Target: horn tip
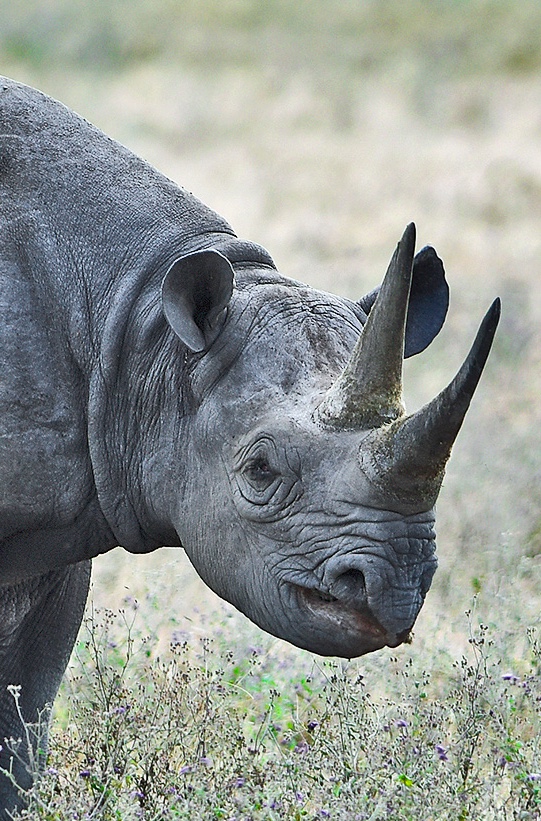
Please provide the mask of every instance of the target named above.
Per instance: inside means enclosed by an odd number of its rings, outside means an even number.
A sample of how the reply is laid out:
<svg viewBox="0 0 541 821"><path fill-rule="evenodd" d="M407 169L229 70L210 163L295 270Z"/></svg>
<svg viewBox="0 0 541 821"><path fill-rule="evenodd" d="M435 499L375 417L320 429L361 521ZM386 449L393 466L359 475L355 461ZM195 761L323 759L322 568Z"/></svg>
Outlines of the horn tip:
<svg viewBox="0 0 541 821"><path fill-rule="evenodd" d="M409 248L414 249L416 240L416 226L414 222L410 222L405 229L402 237L401 242ZM412 254L413 256L413 249Z"/></svg>
<svg viewBox="0 0 541 821"><path fill-rule="evenodd" d="M501 299L498 297L496 297L490 307L488 312L491 316L497 323L501 315Z"/></svg>
<svg viewBox="0 0 541 821"><path fill-rule="evenodd" d="M493 337L497 328L501 314L501 301L498 296L493 302L487 312L483 320L482 325L484 331L488 336Z"/></svg>

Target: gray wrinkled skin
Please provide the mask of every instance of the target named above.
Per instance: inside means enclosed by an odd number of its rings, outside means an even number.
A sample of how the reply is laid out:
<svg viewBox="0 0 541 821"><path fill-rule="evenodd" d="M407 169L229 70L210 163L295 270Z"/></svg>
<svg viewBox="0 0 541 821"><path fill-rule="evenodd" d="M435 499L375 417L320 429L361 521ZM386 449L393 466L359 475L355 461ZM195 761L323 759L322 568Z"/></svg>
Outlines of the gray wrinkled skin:
<svg viewBox="0 0 541 821"><path fill-rule="evenodd" d="M360 465L376 460L372 446L362 446L373 425L355 429L318 417L317 408L349 360L374 302L374 294L357 304L281 277L263 248L238 240L227 223L192 196L58 103L25 86L0 79L0 368L0 759L23 788L30 784L23 760L13 764L3 739L22 734L7 685L20 685L23 716L30 722L53 700L79 626L88 587L90 559L119 545L136 554L167 545L182 546L205 582L264 629L316 653L353 657L407 640L435 572L433 493L401 494ZM422 258L429 272L437 259L430 248L417 264L408 319L411 328L432 323L420 345L411 340L412 352L426 345L440 328L447 302L435 320L422 287ZM0 777L0 816L20 801L9 779ZM415 287L425 311L413 310Z"/></svg>

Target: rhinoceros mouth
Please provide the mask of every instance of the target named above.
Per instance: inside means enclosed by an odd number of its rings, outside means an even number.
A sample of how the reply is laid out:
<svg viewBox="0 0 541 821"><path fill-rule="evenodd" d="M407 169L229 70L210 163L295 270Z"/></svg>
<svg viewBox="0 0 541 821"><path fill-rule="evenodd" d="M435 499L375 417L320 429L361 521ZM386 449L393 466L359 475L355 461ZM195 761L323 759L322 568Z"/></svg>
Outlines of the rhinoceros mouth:
<svg viewBox="0 0 541 821"><path fill-rule="evenodd" d="M411 641L411 630L406 630L398 634L385 629L368 610L359 610L324 591L297 585L293 585L300 608L317 627L318 631L328 634L323 655L343 655L343 651L339 650L337 646L346 645L351 649L351 657L388 646L392 648ZM327 649L327 643L330 649L335 642L337 650Z"/></svg>

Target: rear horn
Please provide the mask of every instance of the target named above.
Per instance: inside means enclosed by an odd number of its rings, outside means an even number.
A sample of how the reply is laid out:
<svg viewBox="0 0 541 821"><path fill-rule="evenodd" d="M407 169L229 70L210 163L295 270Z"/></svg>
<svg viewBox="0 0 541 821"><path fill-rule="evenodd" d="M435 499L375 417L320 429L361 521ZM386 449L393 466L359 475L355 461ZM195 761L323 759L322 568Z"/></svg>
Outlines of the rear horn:
<svg viewBox="0 0 541 821"><path fill-rule="evenodd" d="M407 227L393 255L377 298L346 367L329 390L317 410L317 417L324 424L339 429L355 429L379 426L403 416L405 411L402 401L402 370L406 319L411 285L416 231L412 222Z"/></svg>

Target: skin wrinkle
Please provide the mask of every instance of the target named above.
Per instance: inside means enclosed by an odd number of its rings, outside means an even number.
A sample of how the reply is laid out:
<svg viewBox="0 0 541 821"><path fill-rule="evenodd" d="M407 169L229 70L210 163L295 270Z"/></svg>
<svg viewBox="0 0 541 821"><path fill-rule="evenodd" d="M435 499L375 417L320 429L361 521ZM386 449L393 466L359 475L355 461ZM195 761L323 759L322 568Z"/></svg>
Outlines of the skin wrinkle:
<svg viewBox="0 0 541 821"><path fill-rule="evenodd" d="M251 346L257 347L262 337L268 338L272 333L272 329L277 326L280 328L280 336L284 336L287 331L291 329L300 339L300 329L305 323L309 328L309 323L312 318L310 314L311 306L301 302L300 304L288 306L282 304L267 306L258 315L259 322L255 327L255 332L251 333L247 340L246 347L247 357ZM328 308L325 315L328 323L327 331L332 329L332 320L338 320L344 324L344 317L336 309L336 315L333 309ZM350 323L351 329L358 337L361 329ZM308 349L312 351L312 346Z"/></svg>
<svg viewBox="0 0 541 821"><path fill-rule="evenodd" d="M362 523L358 522L355 529L345 532L340 528L339 536L329 537L329 524L320 524L318 529L323 532L322 536L312 533L315 529L312 524L304 524L294 538L294 543L299 545L293 558L289 552L287 560L311 557L311 569L317 577L318 568L323 566L330 556L334 558L347 557L348 561L357 558L372 556L378 561L389 565L402 571L409 568L414 557L419 557L417 564L422 564L422 559L430 558L435 550L434 540L429 536L422 539L410 537L388 538L377 540L370 540L362 528ZM312 562L320 551L322 558L316 558L316 566ZM290 542L288 548L290 552L292 546ZM352 547L357 542L358 546ZM335 530L340 526L336 525Z"/></svg>
<svg viewBox="0 0 541 821"><path fill-rule="evenodd" d="M385 566L391 567L396 575L396 567L409 572L413 556L423 557L427 554L432 555L435 549L433 540L426 537L422 540L415 538L408 539L400 538L382 540L378 542L371 542L362 530L362 523L357 523L358 531L344 533L339 524L334 524L334 529L340 531L338 536L329 536L329 524L321 524L318 529L323 530L323 535L312 535L313 527L304 524L295 535L293 542L283 540L284 547L289 552L282 554L274 564L275 571L280 575L287 573L288 577L300 573L304 577L307 572L316 577L319 582L324 583L324 576L319 573L331 556L336 560L344 557L348 559L372 557ZM352 549L351 545L355 540L362 542L360 546ZM276 535L272 534L272 545L276 544ZM414 566L419 567L423 562L419 559ZM310 556L310 564L306 567L305 560ZM405 549L400 548L401 541L406 543ZM290 551L296 544L297 548L294 554ZM287 563L287 567L283 568L283 562ZM275 548L272 553L276 556Z"/></svg>

